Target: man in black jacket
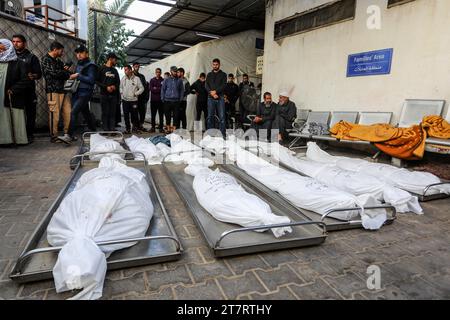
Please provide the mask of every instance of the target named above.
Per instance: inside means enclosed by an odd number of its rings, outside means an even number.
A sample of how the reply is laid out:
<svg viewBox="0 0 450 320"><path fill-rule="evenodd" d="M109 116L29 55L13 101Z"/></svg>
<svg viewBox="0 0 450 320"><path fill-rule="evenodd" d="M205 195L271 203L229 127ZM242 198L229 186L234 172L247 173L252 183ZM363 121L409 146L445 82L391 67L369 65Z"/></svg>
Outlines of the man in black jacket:
<svg viewBox="0 0 450 320"><path fill-rule="evenodd" d="M109 53L107 56L107 62L99 70L97 77L97 84L101 90L102 125L104 131L115 131L116 111L116 107L119 102L120 90L120 77L116 68L118 58L115 53Z"/></svg>
<svg viewBox="0 0 450 320"><path fill-rule="evenodd" d="M208 99L208 111L207 126L207 130L214 128L216 113L218 117L220 125L220 131L225 139L226 133L225 105L224 96L224 90L226 85L227 79L227 74L220 69L221 64L219 59L214 59L212 64L213 70L207 75L205 87L209 94Z"/></svg>
<svg viewBox="0 0 450 320"><path fill-rule="evenodd" d="M140 64L138 63L134 63L133 66L133 71L135 75L135 76L139 77L144 88L144 93L139 96L138 103L138 107L139 113L138 111L140 126L139 130L144 132L148 132L147 131L144 127L145 120L147 109L147 104L150 98L150 94L149 85L144 75L140 73L139 74L140 68Z"/></svg>
<svg viewBox="0 0 450 320"><path fill-rule="evenodd" d="M259 130L267 130L267 141L272 142L271 135L271 130L274 122L276 118L277 106L272 100L272 95L269 91L264 94L264 101L259 104L257 110L256 116L253 120L253 126L256 130L259 138L260 134Z"/></svg>
<svg viewBox="0 0 450 320"><path fill-rule="evenodd" d="M227 128L231 128L232 118L236 119L235 118L236 110L236 103L239 97L239 89L238 85L234 82L235 79L233 74L231 72L228 76L228 81L224 90L225 104L227 123Z"/></svg>
<svg viewBox="0 0 450 320"><path fill-rule="evenodd" d="M253 82L249 81L249 77L248 74L243 74L243 81L239 85L239 106L240 120L242 125L247 122L247 116L255 113L256 111L256 105L252 103L254 101L252 97L255 95L255 86ZM254 106L255 110L252 110L252 106Z"/></svg>
<svg viewBox="0 0 450 320"><path fill-rule="evenodd" d="M195 94L197 96L196 107L196 121L201 121L202 112L203 112L205 120L207 119L207 115L208 93L205 87L206 75L205 73L201 73L198 80L193 83L191 87L191 94Z"/></svg>
<svg viewBox="0 0 450 320"><path fill-rule="evenodd" d="M182 101L180 102L179 111L179 123L175 125L179 128L187 129L187 117L186 113L187 109L187 97L191 91L190 87L191 87L189 82L187 78L185 76L185 69L183 68L178 68L177 74L179 79L181 79L183 83L184 89L184 93Z"/></svg>
<svg viewBox="0 0 450 320"><path fill-rule="evenodd" d="M26 101L25 105L26 121L26 129L29 143L32 143L34 139L34 135L36 119L37 98L36 91L36 81L42 78L42 72L39 60L36 56L27 49L27 40L23 35L17 34L12 37L12 42L19 60L20 60L26 65L27 75L30 81L30 88L24 94Z"/></svg>

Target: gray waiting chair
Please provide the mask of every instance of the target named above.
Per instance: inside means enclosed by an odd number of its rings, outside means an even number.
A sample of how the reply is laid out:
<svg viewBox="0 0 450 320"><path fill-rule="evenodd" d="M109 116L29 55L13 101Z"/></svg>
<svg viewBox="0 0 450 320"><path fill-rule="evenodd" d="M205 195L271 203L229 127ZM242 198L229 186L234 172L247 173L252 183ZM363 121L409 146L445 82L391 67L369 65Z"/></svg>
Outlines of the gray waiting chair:
<svg viewBox="0 0 450 320"><path fill-rule="evenodd" d="M404 128L420 124L425 116L432 115L437 115L441 117L445 103L445 100L430 100L412 99L408 99L404 103L398 126Z"/></svg>
<svg viewBox="0 0 450 320"><path fill-rule="evenodd" d="M307 129L309 127L309 123L315 122L320 123L324 123L328 124L330 116L330 112L323 112L311 111L310 113L309 111L306 121L302 127L303 128L299 128L294 132L289 133L289 137L290 136L295 138L291 143L289 146L290 149L294 149L295 144L301 139L311 139L312 136Z"/></svg>
<svg viewBox="0 0 450 320"><path fill-rule="evenodd" d="M344 121L352 123L356 123L356 121L358 116L358 112L336 111L338 112L333 112L329 123L329 128L332 128L333 126L341 121ZM310 139L317 140L332 141L336 141L338 140L330 135L313 135Z"/></svg>
<svg viewBox="0 0 450 320"><path fill-rule="evenodd" d="M360 111L358 124L363 125L384 124L390 124L391 120L392 120L393 114L392 112L361 112Z"/></svg>
<svg viewBox="0 0 450 320"><path fill-rule="evenodd" d="M434 115L442 116L443 111L445 104L445 100L434 100L412 99L405 100L399 122L399 127L404 128L420 124L425 116ZM425 150L433 153L450 154L450 139L443 139L430 137L426 141L426 145Z"/></svg>

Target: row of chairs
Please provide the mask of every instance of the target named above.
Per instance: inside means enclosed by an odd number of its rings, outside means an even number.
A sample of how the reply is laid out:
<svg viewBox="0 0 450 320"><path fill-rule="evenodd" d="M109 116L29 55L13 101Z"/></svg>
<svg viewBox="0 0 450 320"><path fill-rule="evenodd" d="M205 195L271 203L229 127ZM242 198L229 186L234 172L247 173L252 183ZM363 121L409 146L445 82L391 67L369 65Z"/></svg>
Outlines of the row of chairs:
<svg viewBox="0 0 450 320"><path fill-rule="evenodd" d="M330 128L341 121L345 121L365 125L369 125L383 123L391 124L393 112L356 112L340 111L332 112L314 111L303 109L298 111L298 116L289 135L295 138L288 148L295 149L295 145L302 139L311 140L341 142L356 144L370 144L370 142L364 141L358 141L340 140L335 138L330 135L317 135L311 134L308 130L310 123L318 123L325 124ZM420 123L425 116L430 115L442 115L445 104L445 100L424 100L410 99L405 101L400 118L399 122L397 126L403 128L409 127ZM426 150L430 152L443 153L450 153L448 147L450 147L450 139L428 138L426 142ZM447 120L450 116L450 109L447 118Z"/></svg>

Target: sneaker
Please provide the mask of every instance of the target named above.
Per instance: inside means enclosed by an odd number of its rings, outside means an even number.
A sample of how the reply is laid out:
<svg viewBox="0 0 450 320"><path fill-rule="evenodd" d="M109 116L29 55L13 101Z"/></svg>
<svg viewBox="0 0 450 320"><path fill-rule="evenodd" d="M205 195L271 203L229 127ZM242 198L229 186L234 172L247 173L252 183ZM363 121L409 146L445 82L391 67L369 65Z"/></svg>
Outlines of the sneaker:
<svg viewBox="0 0 450 320"><path fill-rule="evenodd" d="M58 142L58 138L53 136L52 136L50 140L51 143L57 143Z"/></svg>
<svg viewBox="0 0 450 320"><path fill-rule="evenodd" d="M60 141L66 144L70 145L73 140L71 136L67 134L63 135L65 136L61 136L57 138Z"/></svg>

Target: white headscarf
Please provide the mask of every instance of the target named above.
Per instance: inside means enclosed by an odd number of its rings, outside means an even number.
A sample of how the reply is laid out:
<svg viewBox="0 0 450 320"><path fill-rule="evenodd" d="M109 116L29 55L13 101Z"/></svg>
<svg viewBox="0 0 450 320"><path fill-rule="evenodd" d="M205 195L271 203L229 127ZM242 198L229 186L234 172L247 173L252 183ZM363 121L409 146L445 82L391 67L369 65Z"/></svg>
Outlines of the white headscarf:
<svg viewBox="0 0 450 320"><path fill-rule="evenodd" d="M2 52L0 52L0 62L5 62L16 61L18 58L14 47L11 41L7 39L0 39L0 44L6 47L6 50Z"/></svg>

